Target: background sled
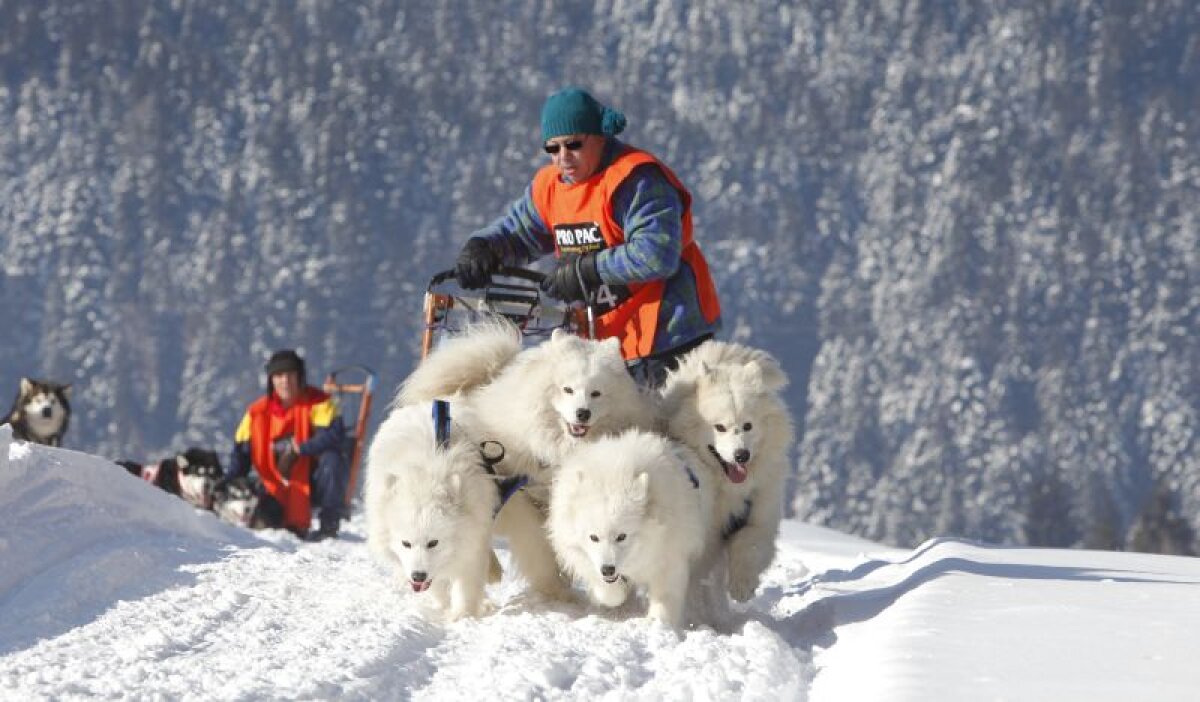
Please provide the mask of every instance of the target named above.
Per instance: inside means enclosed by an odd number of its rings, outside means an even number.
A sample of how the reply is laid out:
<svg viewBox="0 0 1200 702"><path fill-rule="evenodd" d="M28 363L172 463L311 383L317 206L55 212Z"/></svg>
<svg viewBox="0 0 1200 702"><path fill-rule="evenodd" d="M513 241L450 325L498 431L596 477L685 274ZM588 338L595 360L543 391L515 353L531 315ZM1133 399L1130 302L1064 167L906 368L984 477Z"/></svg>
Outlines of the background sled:
<svg viewBox="0 0 1200 702"><path fill-rule="evenodd" d="M454 269L442 271L432 277L427 287L424 300L425 327L422 342L422 358L426 358L441 334L462 329L465 324L480 317L501 316L514 323L525 337L548 336L557 327L585 337L591 337L587 311L582 308L573 308L547 297L538 285L546 278L542 272L526 269L505 267L492 276L492 282L481 290L469 291L458 288Z"/></svg>
<svg viewBox="0 0 1200 702"><path fill-rule="evenodd" d="M349 476L345 498L345 504L349 506L356 489L365 439L377 380L376 374L368 367L361 365L351 365L331 371L326 377L322 387L324 392L334 397L342 411L343 420L349 425L353 418L353 431L348 434L344 450L349 466ZM357 404L353 405L349 400L353 401L353 395L357 395ZM348 411L355 407L353 414Z"/></svg>

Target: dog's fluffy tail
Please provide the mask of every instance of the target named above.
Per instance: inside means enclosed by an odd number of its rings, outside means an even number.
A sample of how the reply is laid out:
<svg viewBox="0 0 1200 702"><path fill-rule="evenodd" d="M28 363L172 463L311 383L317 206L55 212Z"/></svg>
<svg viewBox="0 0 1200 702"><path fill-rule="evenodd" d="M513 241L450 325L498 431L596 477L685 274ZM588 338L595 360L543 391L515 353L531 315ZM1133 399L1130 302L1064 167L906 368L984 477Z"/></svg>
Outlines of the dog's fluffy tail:
<svg viewBox="0 0 1200 702"><path fill-rule="evenodd" d="M395 406L404 406L447 398L485 384L498 375L522 350L520 331L513 324L501 319L473 323L461 334L444 340L417 367L402 384L395 400Z"/></svg>

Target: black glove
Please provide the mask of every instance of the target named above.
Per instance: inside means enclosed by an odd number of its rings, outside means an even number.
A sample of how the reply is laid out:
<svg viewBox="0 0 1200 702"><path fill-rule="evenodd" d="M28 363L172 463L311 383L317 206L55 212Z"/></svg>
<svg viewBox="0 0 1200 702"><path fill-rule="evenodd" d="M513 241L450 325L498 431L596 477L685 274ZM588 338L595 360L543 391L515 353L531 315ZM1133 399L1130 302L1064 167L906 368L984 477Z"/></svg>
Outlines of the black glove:
<svg viewBox="0 0 1200 702"><path fill-rule="evenodd" d="M476 289L484 287L489 284L492 275L500 268L502 261L485 238L478 237L470 237L462 248L457 258L455 268L455 275L459 285L464 289Z"/></svg>
<svg viewBox="0 0 1200 702"><path fill-rule="evenodd" d="M557 266L546 278L540 286L542 290L552 297L566 302L587 301L588 295L596 291L602 283L597 271L594 254L564 254L559 260Z"/></svg>

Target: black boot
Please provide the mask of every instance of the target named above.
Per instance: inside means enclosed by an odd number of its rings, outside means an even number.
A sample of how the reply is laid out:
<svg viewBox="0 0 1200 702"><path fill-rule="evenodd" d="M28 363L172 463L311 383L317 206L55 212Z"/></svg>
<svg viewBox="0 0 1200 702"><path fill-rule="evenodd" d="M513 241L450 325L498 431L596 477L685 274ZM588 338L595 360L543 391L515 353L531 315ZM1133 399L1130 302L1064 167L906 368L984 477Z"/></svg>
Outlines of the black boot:
<svg viewBox="0 0 1200 702"><path fill-rule="evenodd" d="M318 530L309 534L307 540L311 542L317 542L329 539L337 538L339 525L337 518L329 521L322 519Z"/></svg>

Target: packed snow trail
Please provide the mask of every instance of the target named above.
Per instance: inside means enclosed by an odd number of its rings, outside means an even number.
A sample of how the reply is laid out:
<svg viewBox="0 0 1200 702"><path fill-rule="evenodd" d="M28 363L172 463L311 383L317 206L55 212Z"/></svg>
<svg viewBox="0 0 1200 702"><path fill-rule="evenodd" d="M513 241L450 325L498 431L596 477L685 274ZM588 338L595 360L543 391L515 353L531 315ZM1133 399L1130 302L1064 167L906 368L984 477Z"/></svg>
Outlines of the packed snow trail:
<svg viewBox="0 0 1200 702"><path fill-rule="evenodd" d="M340 539L307 545L284 532L262 532L265 540L225 525L96 458L33 446L17 457L0 487L19 490L26 536L44 535L32 548L59 548L50 571L31 564L42 561L28 548L16 560L15 583L0 593L0 621L20 625L0 640L0 697L163 697L173 699L435 699L524 698L591 699L607 695L653 699L803 699L810 675L805 655L752 616L728 635L705 629L676 634L644 620L636 603L614 612L529 598L520 579L510 576L487 591L498 609L487 617L446 624L368 555L358 515ZM63 592L50 584L70 573L78 605L68 615L55 617ZM114 564L123 572L117 583L106 582Z"/></svg>
<svg viewBox="0 0 1200 702"><path fill-rule="evenodd" d="M511 574L487 592L497 611L481 618L446 624L366 552L359 514L339 540L308 545L281 531L249 532L233 528L138 480L105 460L69 451L8 443L0 429L0 700L55 699L442 699L851 700L1005 699L1068 700L1193 700L1200 683L1193 652L1200 649L1200 559L1113 552L995 547L938 537L911 551L892 549L826 529L784 520L775 562L740 620L723 632L700 628L677 635L645 620L639 602L614 611L536 600Z"/></svg>

